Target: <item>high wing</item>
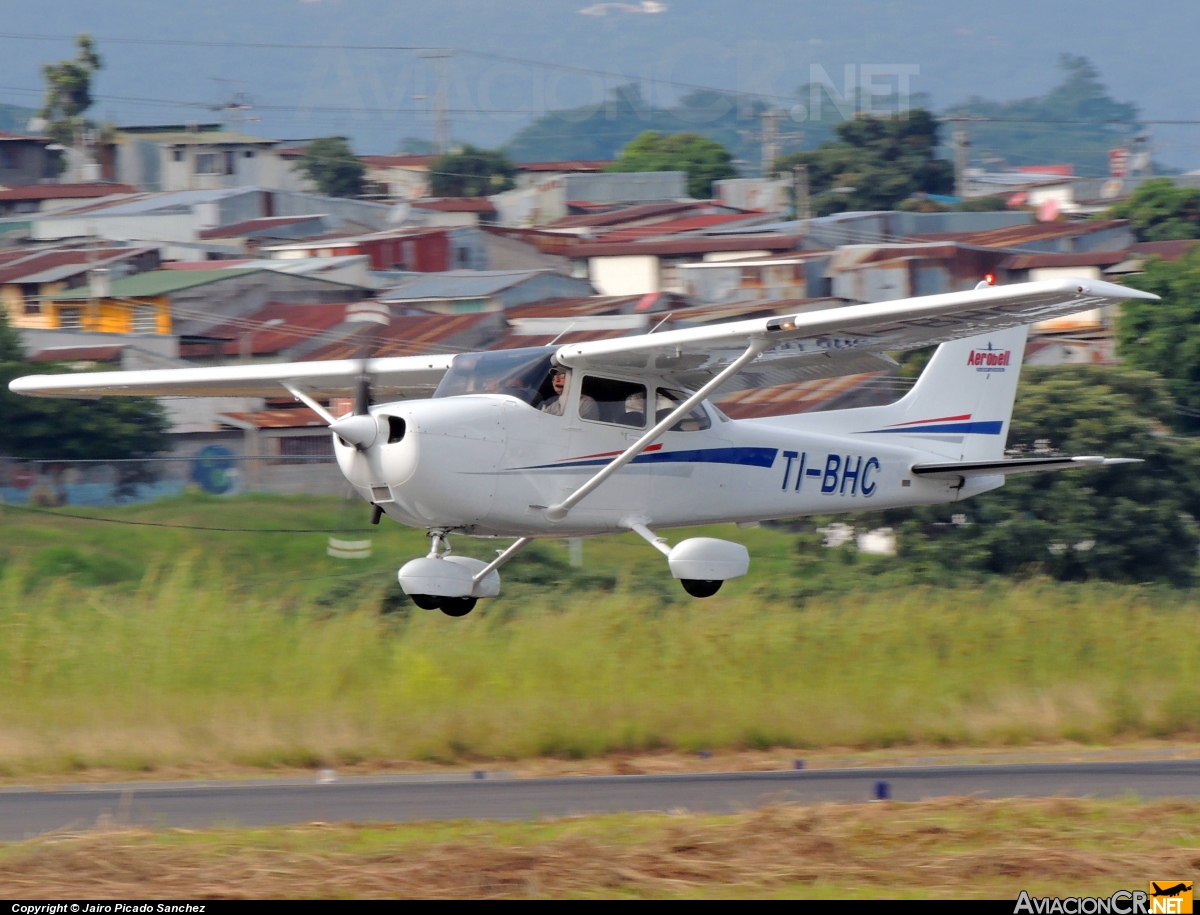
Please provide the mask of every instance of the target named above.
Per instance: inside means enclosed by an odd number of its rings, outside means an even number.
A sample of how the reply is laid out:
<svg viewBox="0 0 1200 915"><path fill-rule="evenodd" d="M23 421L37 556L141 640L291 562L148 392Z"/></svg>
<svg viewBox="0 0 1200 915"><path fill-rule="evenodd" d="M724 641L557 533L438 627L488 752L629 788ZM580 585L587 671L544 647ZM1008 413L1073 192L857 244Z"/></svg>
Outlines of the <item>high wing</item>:
<svg viewBox="0 0 1200 915"><path fill-rule="evenodd" d="M650 368L665 373L685 387L697 388L733 362L753 341L766 341L770 347L722 389L768 386L822 377L880 370L894 363L886 353L907 350L1058 317L1134 299L1157 300L1155 295L1105 282L1085 279L1060 279L821 310L784 317L764 318L608 340L563 345L557 352L557 360L571 368L615 371Z"/></svg>
<svg viewBox="0 0 1200 915"><path fill-rule="evenodd" d="M286 363L241 365L121 372L79 373L25 376L13 380L8 387L16 393L46 397L97 397L105 395L192 396L277 396L284 393L284 384L301 388L313 397L324 398L351 394L359 377L364 373L370 377L373 391L397 399L423 398L432 395L454 356L440 355Z"/></svg>

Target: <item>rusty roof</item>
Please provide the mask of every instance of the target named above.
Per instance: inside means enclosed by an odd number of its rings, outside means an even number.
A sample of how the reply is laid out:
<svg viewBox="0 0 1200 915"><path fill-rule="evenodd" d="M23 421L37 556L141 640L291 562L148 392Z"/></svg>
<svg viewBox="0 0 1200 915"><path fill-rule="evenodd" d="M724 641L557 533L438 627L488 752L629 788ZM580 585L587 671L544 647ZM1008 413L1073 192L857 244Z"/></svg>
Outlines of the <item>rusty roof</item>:
<svg viewBox="0 0 1200 915"><path fill-rule="evenodd" d="M417 208L445 212L460 212L491 213L495 212L495 206L488 197L442 197L440 198L428 198L412 201L412 206Z"/></svg>
<svg viewBox="0 0 1200 915"><path fill-rule="evenodd" d="M433 351L452 351L458 348L445 343L457 335L473 329L482 322L496 319L496 312L458 315L432 314L393 316L387 327L371 324L362 324L341 340L325 345L302 357L307 361L357 358L366 350L376 357L413 355Z"/></svg>
<svg viewBox="0 0 1200 915"><path fill-rule="evenodd" d="M684 212L712 205L705 202L682 202L671 201L665 202L617 206L598 213L565 216L540 228L553 229L616 226L624 223Z"/></svg>
<svg viewBox="0 0 1200 915"><path fill-rule="evenodd" d="M316 427L327 428L327 422L308 407L297 407L295 408L266 410L255 412L233 412L218 414L219 417L227 417L236 421L240 424L250 424L260 429L276 429Z"/></svg>
<svg viewBox="0 0 1200 915"><path fill-rule="evenodd" d="M716 402L718 407L732 419L748 419L811 412L834 399L886 373L877 372L864 374L848 375L770 387L736 391Z"/></svg>
<svg viewBox="0 0 1200 915"><path fill-rule="evenodd" d="M1000 268L1010 270L1023 270L1056 267L1084 267L1088 266L1105 267L1122 262L1129 254L1125 251L1094 251L1096 252L1022 254L1014 255L1001 262Z"/></svg>
<svg viewBox="0 0 1200 915"><path fill-rule="evenodd" d="M100 182L96 183L46 184L10 187L0 190L0 202L9 201L63 199L84 199L104 197L121 194L137 194L136 188L125 184Z"/></svg>
<svg viewBox="0 0 1200 915"><path fill-rule="evenodd" d="M119 360L124 349L124 345L106 345L102 346L71 346L53 347L40 350L27 357L28 362L73 362L77 361L96 362L113 362Z"/></svg>
<svg viewBox="0 0 1200 915"><path fill-rule="evenodd" d="M802 236L767 235L708 236L703 235L661 238L639 241L615 242L598 241L577 244L562 252L571 257L646 255L663 256L698 254L716 252L749 251L766 250L771 251L790 250L797 247L802 241Z"/></svg>
<svg viewBox="0 0 1200 915"><path fill-rule="evenodd" d="M602 237L603 242L608 243L691 232L716 226L756 218L762 214L754 212L739 212L741 213L709 214L685 217L644 226L618 228L605 233Z"/></svg>
<svg viewBox="0 0 1200 915"><path fill-rule="evenodd" d="M383 169L395 167L412 168L426 168L439 157L431 154L399 154L397 155L367 155L359 156L360 161L371 168Z"/></svg>
<svg viewBox="0 0 1200 915"><path fill-rule="evenodd" d="M210 326L203 331L203 337L228 341L217 345L206 343L183 344L196 356L218 353L225 355L238 355L243 352L241 339L249 334L250 352L254 355L273 355L304 342L325 337L329 331L345 322L347 303L303 304L270 303L257 311Z"/></svg>
<svg viewBox="0 0 1200 915"><path fill-rule="evenodd" d="M68 266L77 266L80 273L96 267L102 267L151 249L142 247L89 250L81 248L22 251L21 255L0 262L0 284L18 283L27 277L32 278L50 269Z"/></svg>
<svg viewBox="0 0 1200 915"><path fill-rule="evenodd" d="M1018 247L1023 244L1049 239L1074 237L1130 225L1129 220L1105 220L1101 221L1035 223L969 233L935 233L912 236L915 241L957 241L968 245L993 248L1008 247Z"/></svg>
<svg viewBox="0 0 1200 915"><path fill-rule="evenodd" d="M568 173L602 172L608 165L612 164L612 160L563 160L561 161L553 161L518 163L514 166L517 171L531 172Z"/></svg>

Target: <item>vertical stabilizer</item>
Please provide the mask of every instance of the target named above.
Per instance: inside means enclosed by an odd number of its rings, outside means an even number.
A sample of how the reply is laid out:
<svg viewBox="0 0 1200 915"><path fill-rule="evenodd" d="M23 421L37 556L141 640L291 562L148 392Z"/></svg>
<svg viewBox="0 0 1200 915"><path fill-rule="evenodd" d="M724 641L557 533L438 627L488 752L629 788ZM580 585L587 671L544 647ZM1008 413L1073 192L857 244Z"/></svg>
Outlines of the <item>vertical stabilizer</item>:
<svg viewBox="0 0 1200 915"><path fill-rule="evenodd" d="M952 460L995 460L1003 458L1028 328L1023 326L940 344L917 382L904 398L890 405L817 414L831 431L870 437L915 448Z"/></svg>

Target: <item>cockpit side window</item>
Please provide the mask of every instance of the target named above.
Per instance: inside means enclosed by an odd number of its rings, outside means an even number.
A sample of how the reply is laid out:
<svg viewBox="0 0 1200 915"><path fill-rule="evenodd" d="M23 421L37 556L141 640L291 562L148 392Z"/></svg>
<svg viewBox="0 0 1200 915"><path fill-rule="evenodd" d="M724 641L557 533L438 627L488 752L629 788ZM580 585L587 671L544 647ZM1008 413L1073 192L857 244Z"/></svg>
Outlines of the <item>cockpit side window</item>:
<svg viewBox="0 0 1200 915"><path fill-rule="evenodd" d="M464 354L457 355L432 397L437 398L478 394L503 394L513 396L532 406L537 406L552 392L549 381L553 349L539 347Z"/></svg>
<svg viewBox="0 0 1200 915"><path fill-rule="evenodd" d="M658 388L656 394L656 409L655 422L661 422L684 402L689 395L677 390L665 388ZM702 406L698 405L668 429L668 431L679 432L702 431L711 428L711 421L707 413Z"/></svg>
<svg viewBox="0 0 1200 915"><path fill-rule="evenodd" d="M646 388L643 384L588 375L583 378L579 399L578 410L580 418L594 421L638 428L644 428L646 420Z"/></svg>

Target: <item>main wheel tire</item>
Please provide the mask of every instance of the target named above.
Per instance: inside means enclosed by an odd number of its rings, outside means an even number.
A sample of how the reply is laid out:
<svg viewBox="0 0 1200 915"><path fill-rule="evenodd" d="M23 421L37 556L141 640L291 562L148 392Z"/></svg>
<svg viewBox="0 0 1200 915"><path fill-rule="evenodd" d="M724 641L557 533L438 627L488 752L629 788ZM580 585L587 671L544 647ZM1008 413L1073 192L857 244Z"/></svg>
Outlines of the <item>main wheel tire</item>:
<svg viewBox="0 0 1200 915"><path fill-rule="evenodd" d="M723 583L721 580L697 580L681 579L681 583L685 591L690 595L697 598L705 598L715 595L720 589Z"/></svg>
<svg viewBox="0 0 1200 915"><path fill-rule="evenodd" d="M431 610L440 609L442 598L432 595L414 594L409 596L410 598L417 607L424 610Z"/></svg>
<svg viewBox="0 0 1200 915"><path fill-rule="evenodd" d="M474 608L477 602L477 598L471 597L444 597L440 599L439 607L444 614L453 617L461 617L470 613Z"/></svg>

